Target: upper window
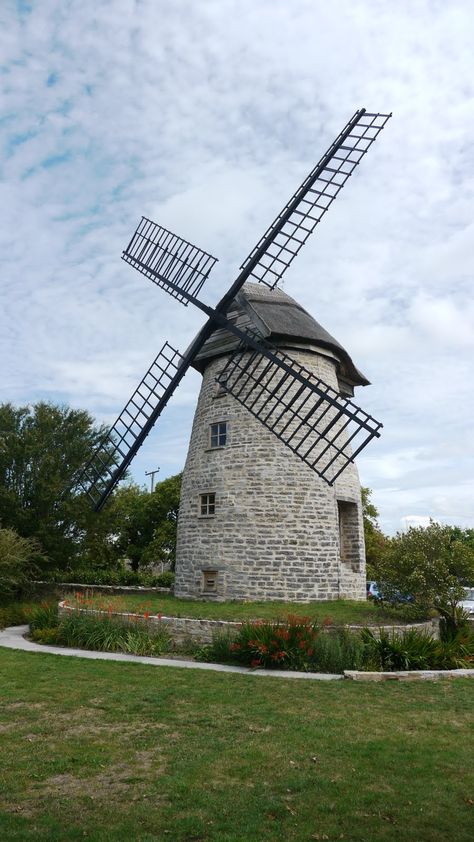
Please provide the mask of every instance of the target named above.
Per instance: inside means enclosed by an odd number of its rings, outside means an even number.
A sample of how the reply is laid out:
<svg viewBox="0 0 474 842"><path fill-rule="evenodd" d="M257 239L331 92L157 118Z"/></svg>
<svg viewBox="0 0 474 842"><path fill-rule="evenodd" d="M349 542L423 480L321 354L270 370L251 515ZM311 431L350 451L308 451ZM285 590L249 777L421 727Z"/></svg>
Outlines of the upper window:
<svg viewBox="0 0 474 842"><path fill-rule="evenodd" d="M227 441L227 421L215 423L210 425L210 448L216 448L225 446Z"/></svg>
<svg viewBox="0 0 474 842"><path fill-rule="evenodd" d="M215 493L200 494L200 516L210 516L215 514Z"/></svg>

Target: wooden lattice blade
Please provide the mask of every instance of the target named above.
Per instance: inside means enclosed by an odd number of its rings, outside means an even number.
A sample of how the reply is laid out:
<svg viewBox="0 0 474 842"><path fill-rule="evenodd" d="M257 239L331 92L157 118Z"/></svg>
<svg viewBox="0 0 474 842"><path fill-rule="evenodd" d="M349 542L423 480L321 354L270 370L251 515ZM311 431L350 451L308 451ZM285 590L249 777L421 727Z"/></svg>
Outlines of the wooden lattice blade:
<svg viewBox="0 0 474 842"><path fill-rule="evenodd" d="M122 255L123 259L163 289L186 305L189 297L180 293L197 296L218 259L143 216L129 244Z"/></svg>
<svg viewBox="0 0 474 842"><path fill-rule="evenodd" d="M108 433L75 480L74 485L87 493L93 503L96 510L100 510L118 482L123 476L134 456L162 412L188 368L179 352L166 342L155 359Z"/></svg>
<svg viewBox="0 0 474 842"><path fill-rule="evenodd" d="M268 229L241 266L242 271L247 270L246 279L259 281L273 288L281 279L284 273L316 227L384 127L391 114L369 113L362 109L356 112Z"/></svg>
<svg viewBox="0 0 474 842"><path fill-rule="evenodd" d="M243 405L270 431L275 435L322 478L331 485L369 442L372 438L379 436L382 425L349 399L341 396L338 392L288 355L278 350L266 348L271 354L271 359L243 344L229 359L217 378L219 385Z"/></svg>

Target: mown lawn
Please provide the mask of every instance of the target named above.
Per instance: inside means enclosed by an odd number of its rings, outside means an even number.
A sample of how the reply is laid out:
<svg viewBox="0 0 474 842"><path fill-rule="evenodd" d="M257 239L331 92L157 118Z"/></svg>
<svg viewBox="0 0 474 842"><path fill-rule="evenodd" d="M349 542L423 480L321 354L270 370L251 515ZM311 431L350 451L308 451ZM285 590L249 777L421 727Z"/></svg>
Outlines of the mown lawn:
<svg viewBox="0 0 474 842"><path fill-rule="evenodd" d="M124 595L94 594L90 591L85 596L81 594L78 601L73 593L65 595L70 603L83 606L83 598L90 607L101 607L107 609L110 605L114 611L146 612L168 616L228 620L233 621L259 619L274 619L285 618L289 615L305 616L322 620L329 616L337 624L352 624L361 625L388 622L403 622L400 613L392 609L385 609L371 601L338 600L323 602L300 603L288 602L241 602L231 601L223 602L201 601L177 598L170 594L149 595L131 594Z"/></svg>
<svg viewBox="0 0 474 842"><path fill-rule="evenodd" d="M178 842L272 842L321 839L349 841L472 842L474 824L474 757L473 713L474 683L468 679L418 684L384 684L328 683L212 673L92 661L0 649L0 839L11 840L172 840Z"/></svg>

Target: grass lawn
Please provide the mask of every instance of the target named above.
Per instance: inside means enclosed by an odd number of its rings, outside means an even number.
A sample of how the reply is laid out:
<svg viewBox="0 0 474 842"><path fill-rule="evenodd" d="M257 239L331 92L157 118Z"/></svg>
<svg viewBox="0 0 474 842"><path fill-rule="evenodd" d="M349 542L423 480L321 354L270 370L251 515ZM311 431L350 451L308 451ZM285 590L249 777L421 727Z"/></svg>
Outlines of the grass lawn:
<svg viewBox="0 0 474 842"><path fill-rule="evenodd" d="M314 602L305 604L289 602L239 602L235 601L219 602L179 599L169 594L149 595L131 594L117 596L100 594L92 595L88 594L87 605L106 608L110 606L116 611L148 612L152 614L161 614L167 616L230 620L272 619L285 618L289 615L306 616L322 620L330 615L334 623L363 625L373 623L403 622L399 613L392 609L383 609L372 601L337 600L326 602ZM74 594L66 594L66 598L74 605L75 601Z"/></svg>
<svg viewBox="0 0 474 842"><path fill-rule="evenodd" d="M467 679L435 683L374 685L345 682L328 683L221 674L92 661L0 649L0 838L7 840L60 840L210 842L290 842L322 839L358 842L424 842L472 842L474 822L474 785L473 682Z"/></svg>

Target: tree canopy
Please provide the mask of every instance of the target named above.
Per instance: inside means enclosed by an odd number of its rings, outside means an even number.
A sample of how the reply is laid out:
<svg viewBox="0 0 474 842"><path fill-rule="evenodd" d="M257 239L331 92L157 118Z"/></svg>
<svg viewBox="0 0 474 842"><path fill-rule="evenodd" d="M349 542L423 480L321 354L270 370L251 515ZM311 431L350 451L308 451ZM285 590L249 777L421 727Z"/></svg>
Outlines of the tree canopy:
<svg viewBox="0 0 474 842"><path fill-rule="evenodd" d="M105 427L96 425L92 417L85 411L42 402L31 406L15 407L10 403L0 405L0 528L14 531L23 539L32 540L31 546L37 549L41 568L70 571L77 567L115 568L126 558L134 569L157 562L165 562L174 566L181 475L171 477L157 484L153 493L130 483L120 486L99 514L94 511L86 494L72 486L71 493L64 493L73 482L74 475L89 459L107 431Z"/></svg>
<svg viewBox="0 0 474 842"><path fill-rule="evenodd" d="M34 538L38 541L51 565L60 568L73 560L79 551L84 534L94 527L92 509L82 494L63 495L76 472L90 457L105 432L105 427L97 427L89 414L82 410L41 402L31 406L15 407L11 404L0 404L0 523L2 527L14 529L24 538Z"/></svg>

